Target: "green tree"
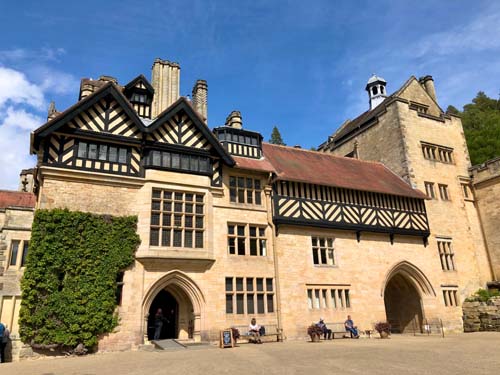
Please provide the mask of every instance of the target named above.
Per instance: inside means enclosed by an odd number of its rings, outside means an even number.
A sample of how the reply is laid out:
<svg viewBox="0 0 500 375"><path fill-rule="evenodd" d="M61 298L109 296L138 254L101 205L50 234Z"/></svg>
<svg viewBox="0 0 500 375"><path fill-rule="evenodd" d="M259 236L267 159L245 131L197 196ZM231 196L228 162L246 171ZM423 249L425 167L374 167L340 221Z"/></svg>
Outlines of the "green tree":
<svg viewBox="0 0 500 375"><path fill-rule="evenodd" d="M500 156L500 102L487 96L484 92L479 92L472 101L472 103L466 104L461 112L452 106L448 106L448 112L454 114L461 116L468 148L472 164L479 164L496 157Z"/></svg>
<svg viewBox="0 0 500 375"><path fill-rule="evenodd" d="M135 251L140 241L136 231L137 217L114 217L57 209L54 210L38 210L35 214L32 230L32 235L23 278L21 282L22 296L20 315L20 334L22 341L38 348L50 347L71 348L81 343L89 348L96 345L100 335L110 332L119 323L115 311L116 307L117 275L133 263Z"/></svg>
<svg viewBox="0 0 500 375"><path fill-rule="evenodd" d="M274 126L271 135L271 139L270 137L269 143L273 144L286 146L277 127L278 126Z"/></svg>

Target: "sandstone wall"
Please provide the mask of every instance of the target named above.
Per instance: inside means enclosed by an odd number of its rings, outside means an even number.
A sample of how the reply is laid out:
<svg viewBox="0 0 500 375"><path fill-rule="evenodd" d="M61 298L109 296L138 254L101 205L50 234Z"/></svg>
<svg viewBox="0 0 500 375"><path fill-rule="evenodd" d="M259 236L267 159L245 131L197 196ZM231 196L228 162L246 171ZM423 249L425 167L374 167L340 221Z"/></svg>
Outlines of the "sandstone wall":
<svg viewBox="0 0 500 375"><path fill-rule="evenodd" d="M474 193L476 202L489 252L492 266L496 281L500 281L500 232L498 229L500 225L500 158L496 158L481 165L471 168L473 179Z"/></svg>
<svg viewBox="0 0 500 375"><path fill-rule="evenodd" d="M472 301L474 302L464 302L463 307L463 311L464 331L467 332L490 331L495 331L500 332L500 297L494 297L486 302Z"/></svg>

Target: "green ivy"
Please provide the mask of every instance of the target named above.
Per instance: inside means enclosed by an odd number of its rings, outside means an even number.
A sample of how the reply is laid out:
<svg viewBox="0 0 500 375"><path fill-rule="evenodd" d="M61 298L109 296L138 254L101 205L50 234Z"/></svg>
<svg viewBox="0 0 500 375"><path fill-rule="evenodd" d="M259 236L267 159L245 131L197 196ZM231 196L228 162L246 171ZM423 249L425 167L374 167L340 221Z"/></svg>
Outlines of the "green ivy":
<svg viewBox="0 0 500 375"><path fill-rule="evenodd" d="M467 298L465 302L473 302L477 301L482 302L487 302L490 298L495 297L499 297L500 295L499 291L493 290L479 289L479 290L475 292L473 296Z"/></svg>
<svg viewBox="0 0 500 375"><path fill-rule="evenodd" d="M52 210L38 210L35 215L24 275L21 282L22 298L19 321L21 341L32 345L74 347L81 343L88 347L96 346L100 335L111 332L118 324L118 318L116 314L116 280L119 273L133 264L135 251L141 241L136 233L137 221L136 216L124 217L105 216L59 209Z"/></svg>

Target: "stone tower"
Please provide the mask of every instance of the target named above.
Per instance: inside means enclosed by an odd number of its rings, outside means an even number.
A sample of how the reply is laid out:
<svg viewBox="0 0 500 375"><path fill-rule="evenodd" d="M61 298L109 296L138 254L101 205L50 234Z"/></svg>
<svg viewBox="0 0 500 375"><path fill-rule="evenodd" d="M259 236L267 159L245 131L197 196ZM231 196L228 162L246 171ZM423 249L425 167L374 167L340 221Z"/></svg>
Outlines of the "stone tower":
<svg viewBox="0 0 500 375"><path fill-rule="evenodd" d="M381 103L387 98L386 89L385 87L387 82L381 77L379 77L373 74L368 81L365 88L368 93L369 97L370 111L376 107Z"/></svg>

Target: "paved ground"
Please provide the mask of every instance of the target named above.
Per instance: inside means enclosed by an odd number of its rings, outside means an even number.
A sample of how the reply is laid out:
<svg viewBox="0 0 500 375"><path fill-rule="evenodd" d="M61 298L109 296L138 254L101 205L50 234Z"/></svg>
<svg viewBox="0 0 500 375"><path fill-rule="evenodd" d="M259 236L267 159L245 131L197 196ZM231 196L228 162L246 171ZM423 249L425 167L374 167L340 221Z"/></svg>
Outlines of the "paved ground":
<svg viewBox="0 0 500 375"><path fill-rule="evenodd" d="M99 354L75 358L53 358L4 364L0 365L0 375L64 375L179 374L287 374L305 374L310 375L343 373L352 374L436 374L440 375L457 374L500 374L500 333L475 333L451 336L444 339L433 337L409 337L393 336L390 340L371 339L349 340L337 340L318 343L298 342L272 343L260 345L244 344L236 348L220 350L214 348L168 352L128 352Z"/></svg>

